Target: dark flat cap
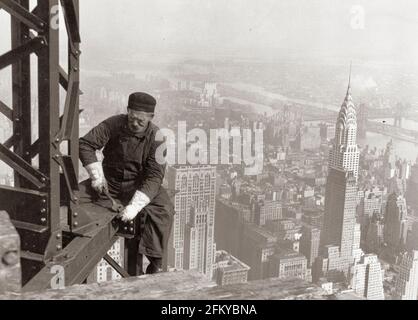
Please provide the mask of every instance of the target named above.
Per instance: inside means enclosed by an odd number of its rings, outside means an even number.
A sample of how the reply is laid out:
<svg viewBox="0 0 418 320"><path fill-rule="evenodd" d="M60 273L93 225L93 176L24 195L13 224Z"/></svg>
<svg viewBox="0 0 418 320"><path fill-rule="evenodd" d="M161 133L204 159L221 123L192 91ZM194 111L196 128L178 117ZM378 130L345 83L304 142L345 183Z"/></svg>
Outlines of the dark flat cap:
<svg viewBox="0 0 418 320"><path fill-rule="evenodd" d="M140 92L135 92L137 93L133 93L129 96L128 107L129 108L133 110L147 112L153 113L155 109L156 103L156 102L155 98L150 95L146 93Z"/></svg>

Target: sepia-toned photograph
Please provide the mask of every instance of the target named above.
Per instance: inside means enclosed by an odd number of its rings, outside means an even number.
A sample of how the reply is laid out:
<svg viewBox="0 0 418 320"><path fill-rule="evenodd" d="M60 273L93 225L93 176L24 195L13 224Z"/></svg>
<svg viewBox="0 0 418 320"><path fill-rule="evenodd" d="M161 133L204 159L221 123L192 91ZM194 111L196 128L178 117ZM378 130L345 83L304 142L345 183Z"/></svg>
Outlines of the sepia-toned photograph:
<svg viewBox="0 0 418 320"><path fill-rule="evenodd" d="M112 300L159 301L156 317L241 316L260 316L264 311L258 300L418 300L418 41L418 2L414 0L89 0L0 0L0 300Z"/></svg>

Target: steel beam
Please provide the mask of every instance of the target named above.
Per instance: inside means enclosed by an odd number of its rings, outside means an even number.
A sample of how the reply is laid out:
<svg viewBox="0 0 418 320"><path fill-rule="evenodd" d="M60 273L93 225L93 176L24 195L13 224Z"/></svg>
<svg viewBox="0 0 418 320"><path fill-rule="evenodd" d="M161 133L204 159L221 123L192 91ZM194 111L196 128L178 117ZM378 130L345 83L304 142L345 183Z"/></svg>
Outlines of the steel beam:
<svg viewBox="0 0 418 320"><path fill-rule="evenodd" d="M31 107L30 56L28 55L23 57L18 61L12 65L13 101L13 124L14 148L14 152L31 165L31 159L27 152L30 145L32 132L31 127ZM26 42L30 35L29 28L13 16L11 20L12 45L12 49L20 48ZM15 172L15 186L20 187L29 187L28 182L19 175L19 173ZM16 4L19 4L24 10L29 10L29 0L16 0Z"/></svg>
<svg viewBox="0 0 418 320"><path fill-rule="evenodd" d="M73 98L75 106L74 109L79 115L82 111L79 107L79 95L82 94L79 83L80 83L80 53L81 55L80 46L80 36L75 36L73 40L73 49L75 50L75 54L69 53L68 58L68 62L69 70L72 74L72 78L77 85L77 95ZM72 130L68 130L66 133L66 138L69 139L68 149L68 153L71 157L74 169L78 177L79 169L79 122L77 116L75 121L73 120L72 126ZM79 15L79 0L72 0L72 7L68 13L67 11L67 16L74 15L74 21L77 21L77 25L79 30L79 23L78 25ZM75 94L75 91L72 92Z"/></svg>
<svg viewBox="0 0 418 320"><path fill-rule="evenodd" d="M4 145L0 145L0 158L14 169L17 183L15 188L0 186L0 209L4 208L10 211L14 224L22 238L22 277L25 291L37 291L51 286L54 275L51 271L54 266L62 266L65 273L65 285L81 284L87 278L96 264L104 257L123 276L129 275L106 254L115 240L120 223L115 218L116 214L94 205L79 204L77 183L79 156L78 152L79 126L78 120L80 87L79 63L80 54L79 45L80 40L79 27L79 0L61 0L68 36L68 74L59 66L59 30L51 23L56 17L59 0L38 0L36 8L30 13L29 8L29 0L0 0L0 6L8 11L12 16L12 50L0 57L0 70L12 64L13 86L13 109L0 103L0 111L13 121L13 135ZM38 57L38 140L31 144L30 54L35 52ZM59 88L60 84L67 92L64 113L60 118L59 109ZM64 140L68 140L68 155L61 154L60 143ZM31 164L33 157L39 154L39 169L32 168ZM61 213L67 213L67 223L61 219ZM34 184L39 190L32 190L28 181ZM61 206L67 207L67 212L61 212ZM39 34L32 33L30 29L35 30ZM15 152L9 151L12 146ZM61 181L65 181L64 188Z"/></svg>
<svg viewBox="0 0 418 320"><path fill-rule="evenodd" d="M9 0L1 0L0 6L6 11L14 18L25 24L28 27L38 32L43 32L46 26L47 26L45 22L37 16L32 13L24 6L20 5L17 1Z"/></svg>
<svg viewBox="0 0 418 320"><path fill-rule="evenodd" d="M59 67L59 80L61 87L67 91L68 91L68 75L66 71L60 66ZM70 65L76 65L77 69L78 67L78 65L77 61L70 61L72 57L70 55L69 64ZM84 93L79 89L78 91L79 95L82 95ZM76 44L77 48L79 47L78 43L77 45ZM77 59L78 61L78 57L76 57Z"/></svg>
<svg viewBox="0 0 418 320"><path fill-rule="evenodd" d="M72 0L61 0L61 3L64 10L64 16L66 24L68 35L68 37L73 44L81 42L81 38L79 33L78 10L78 1Z"/></svg>
<svg viewBox="0 0 418 320"><path fill-rule="evenodd" d="M0 70L16 62L32 53L37 52L41 49L46 45L45 39L42 37L37 37L30 40L26 43L21 46L6 53L0 56Z"/></svg>
<svg viewBox="0 0 418 320"><path fill-rule="evenodd" d="M17 139L18 138L14 135L11 137L3 143L4 147L8 148L9 149L15 145Z"/></svg>
<svg viewBox="0 0 418 320"><path fill-rule="evenodd" d="M65 179L67 190L70 196L71 200L71 201L75 202L77 199L73 191L78 189L78 179L73 168L71 158L68 156L64 156L60 154L59 154L54 157L54 159L60 166L62 170ZM61 189L61 193L65 191Z"/></svg>
<svg viewBox="0 0 418 320"><path fill-rule="evenodd" d="M111 257L107 254L102 258L118 273L118 274L124 278L126 278L130 277L126 270L125 270Z"/></svg>
<svg viewBox="0 0 418 320"><path fill-rule="evenodd" d="M21 175L27 179L40 189L45 187L47 181L47 177L41 172L37 170L30 165L23 159L7 148L0 143L0 160L4 161L7 164L11 167Z"/></svg>
<svg viewBox="0 0 418 320"><path fill-rule="evenodd" d="M45 208L48 196L48 194L44 192L40 192L29 189L15 187L11 187L0 185L0 210L6 210L14 221L21 221L27 223L36 224L45 227L47 224L47 213ZM22 244L24 241L33 242L33 239L28 240L22 238Z"/></svg>
<svg viewBox="0 0 418 320"><path fill-rule="evenodd" d="M60 178L59 165L53 159L55 155L59 154L59 146L54 145L54 138L59 130L59 29L51 27L50 21L55 17L56 8L58 7L58 0L44 0L38 2L38 17L44 21L48 21L50 27L45 31L44 35L48 46L41 48L38 52L38 86L39 108L38 112L39 126L39 170L49 178L49 183L47 188L50 195L47 206L48 218L48 224L51 236L45 257L49 258L59 253L62 249L62 239L54 236L56 234L60 234L61 230L60 219Z"/></svg>
<svg viewBox="0 0 418 320"><path fill-rule="evenodd" d="M68 40L69 55L74 55L72 56L78 57L80 53L78 44L79 44L81 40L80 38L78 20L79 11L78 6L78 0L61 0L66 28L69 41Z"/></svg>
<svg viewBox="0 0 418 320"><path fill-rule="evenodd" d="M29 156L33 159L38 153L39 155L40 146L40 142L38 138L29 148Z"/></svg>
<svg viewBox="0 0 418 320"><path fill-rule="evenodd" d="M44 268L23 287L24 292L38 291L51 288L52 279L56 276L50 270L55 266L62 267L65 278L65 286L69 286L82 283L89 275L93 269L106 254L115 241L115 236L117 229L117 223L112 222L116 215L112 213L101 212L102 219L96 220L96 228L92 231L84 236L76 237L69 242L60 255L55 257L52 261L48 262Z"/></svg>
<svg viewBox="0 0 418 320"><path fill-rule="evenodd" d="M47 192L42 192L30 189L21 188L17 187L13 187L2 185L0 185L0 199L2 199L2 201L7 202L5 201L8 197L9 201L10 201L14 198L9 196L12 194L17 194L29 196L39 197L43 198L48 196ZM5 209L0 209L0 210L4 210Z"/></svg>
<svg viewBox="0 0 418 320"><path fill-rule="evenodd" d="M68 90L68 75L64 69L60 66L59 67L59 82L63 89Z"/></svg>
<svg viewBox="0 0 418 320"><path fill-rule="evenodd" d="M40 142L38 138L29 148L29 156L33 159L40 151ZM72 129L76 132L73 134L77 134L78 130L78 123L77 120L74 124L74 128ZM62 122L62 115L60 118L60 126ZM75 168L74 168L77 175L78 175L78 170ZM79 114L82 114L80 113L84 110L79 110ZM77 131L75 128L77 125Z"/></svg>
<svg viewBox="0 0 418 320"><path fill-rule="evenodd" d="M79 85L79 81L75 81L75 76L74 72L71 72L69 81L67 94L65 102L64 113L62 117L62 121L60 131L56 137L55 142L59 142L63 140L69 140L73 137L72 133L74 125L76 115L78 115L78 107Z"/></svg>
<svg viewBox="0 0 418 320"><path fill-rule="evenodd" d="M63 129L63 139L68 140L74 139L73 129L76 119L78 123L78 118L79 108L78 104L79 92L79 81L74 81L70 88L67 96L68 104L66 103L66 107L69 106L64 115L62 127ZM76 118L77 115L77 120Z"/></svg>
<svg viewBox="0 0 418 320"><path fill-rule="evenodd" d="M38 16L38 6L34 7L34 8L31 12L33 15Z"/></svg>
<svg viewBox="0 0 418 320"><path fill-rule="evenodd" d="M138 249L139 241L135 238L125 238L124 253L124 264L125 268L130 276L135 276L139 275L138 264Z"/></svg>
<svg viewBox="0 0 418 320"><path fill-rule="evenodd" d="M11 109L5 104L1 101L0 102L0 112L4 115L10 120L14 119L13 118L13 110Z"/></svg>

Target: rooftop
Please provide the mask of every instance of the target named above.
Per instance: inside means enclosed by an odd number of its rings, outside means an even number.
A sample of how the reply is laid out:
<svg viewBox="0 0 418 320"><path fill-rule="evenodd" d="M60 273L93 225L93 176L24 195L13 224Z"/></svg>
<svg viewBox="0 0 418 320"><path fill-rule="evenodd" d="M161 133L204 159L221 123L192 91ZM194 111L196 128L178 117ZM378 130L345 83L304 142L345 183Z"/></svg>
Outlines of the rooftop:
<svg viewBox="0 0 418 320"><path fill-rule="evenodd" d="M216 252L216 263L223 262L227 264L225 265L227 266L219 268L221 269L225 272L231 271L248 270L250 269L250 267L238 259L227 252L222 250Z"/></svg>
<svg viewBox="0 0 418 320"><path fill-rule="evenodd" d="M99 284L83 285L78 285L59 290L50 290L43 292L16 294L0 296L0 300L6 299L21 300L49 300L53 299L68 300L145 300L153 299L158 300L276 300L324 300L329 299L323 289L300 279L270 279L217 287L215 283L207 279L197 272L185 271L174 272L129 278Z"/></svg>

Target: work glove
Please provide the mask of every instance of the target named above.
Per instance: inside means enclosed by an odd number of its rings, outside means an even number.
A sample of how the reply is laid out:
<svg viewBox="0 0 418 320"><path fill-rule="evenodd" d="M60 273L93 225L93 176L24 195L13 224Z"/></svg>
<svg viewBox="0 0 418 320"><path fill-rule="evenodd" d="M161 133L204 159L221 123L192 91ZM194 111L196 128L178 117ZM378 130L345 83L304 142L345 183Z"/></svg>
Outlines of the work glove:
<svg viewBox="0 0 418 320"><path fill-rule="evenodd" d="M140 191L136 191L134 195L129 203L124 209L120 215L122 221L124 222L128 222L134 219L142 209L146 207L150 202L150 200L148 196L144 193Z"/></svg>
<svg viewBox="0 0 418 320"><path fill-rule="evenodd" d="M108 191L108 187L107 182L104 175L103 168L101 162L95 162L90 164L85 167L90 177L91 181L91 185L94 190L99 194L100 194L104 193Z"/></svg>

